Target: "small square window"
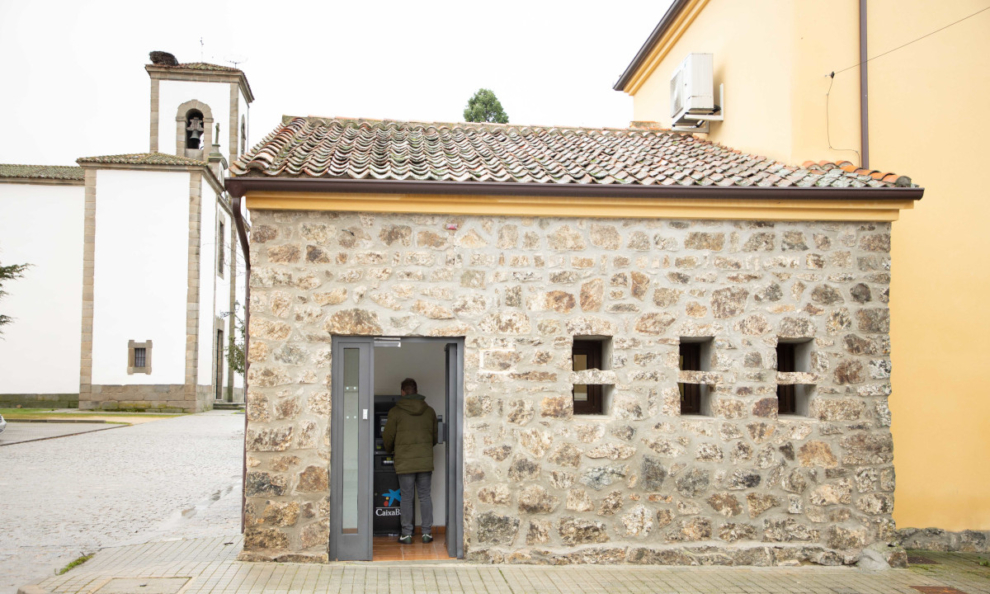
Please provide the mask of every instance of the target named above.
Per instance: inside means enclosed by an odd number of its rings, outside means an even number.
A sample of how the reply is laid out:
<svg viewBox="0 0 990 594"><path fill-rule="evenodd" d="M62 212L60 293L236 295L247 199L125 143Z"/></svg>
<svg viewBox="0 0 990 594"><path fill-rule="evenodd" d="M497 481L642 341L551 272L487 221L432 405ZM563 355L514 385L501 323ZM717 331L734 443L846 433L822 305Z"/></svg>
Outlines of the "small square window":
<svg viewBox="0 0 990 594"><path fill-rule="evenodd" d="M709 338L682 337L679 347L679 367L681 371L710 371L713 340ZM678 386L681 399L681 415L711 415L710 394L710 388L706 383L684 382L679 382Z"/></svg>
<svg viewBox="0 0 990 594"><path fill-rule="evenodd" d="M605 370L610 367L607 363L611 360L610 339L595 337L575 337L572 349L572 370L576 372L590 370ZM572 389L573 411L574 415L600 415L608 413L612 386L603 384L575 384Z"/></svg>
<svg viewBox="0 0 990 594"><path fill-rule="evenodd" d="M128 344L128 359L127 372L129 375L136 374L151 374L152 364L152 341L137 342L132 340Z"/></svg>
<svg viewBox="0 0 990 594"><path fill-rule="evenodd" d="M810 339L781 339L776 346L777 373L810 372L811 348L814 342ZM808 416L810 407L810 397L814 387L810 384L777 384L778 415L789 415Z"/></svg>

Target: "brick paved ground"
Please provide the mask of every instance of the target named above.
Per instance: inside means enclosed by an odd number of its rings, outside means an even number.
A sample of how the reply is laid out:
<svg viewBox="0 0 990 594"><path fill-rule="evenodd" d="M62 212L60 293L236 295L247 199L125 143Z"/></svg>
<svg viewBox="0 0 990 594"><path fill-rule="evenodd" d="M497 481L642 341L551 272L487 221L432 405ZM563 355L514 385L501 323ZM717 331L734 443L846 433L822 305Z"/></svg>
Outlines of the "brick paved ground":
<svg viewBox="0 0 990 594"><path fill-rule="evenodd" d="M969 594L990 592L990 569L977 564L984 556L924 552L938 564L874 573L851 568L769 568L582 566L559 567L478 565L461 562L298 564L246 563L235 561L242 541L237 537L152 543L105 550L88 562L58 578L47 579L36 589L25 588L24 593L103 593L129 584L137 592L176 592L184 586L183 594L224 593L346 593L361 592L399 594L478 592L500 594L593 592L615 594L708 593L730 594L767 593L879 594L884 593L920 594L913 586L954 587Z"/></svg>
<svg viewBox="0 0 990 594"><path fill-rule="evenodd" d="M12 594L19 586L49 575L80 555L106 547L179 537L196 538L239 532L241 461L244 417L227 411L162 419L139 425L42 441L14 444L0 449L0 594Z"/></svg>

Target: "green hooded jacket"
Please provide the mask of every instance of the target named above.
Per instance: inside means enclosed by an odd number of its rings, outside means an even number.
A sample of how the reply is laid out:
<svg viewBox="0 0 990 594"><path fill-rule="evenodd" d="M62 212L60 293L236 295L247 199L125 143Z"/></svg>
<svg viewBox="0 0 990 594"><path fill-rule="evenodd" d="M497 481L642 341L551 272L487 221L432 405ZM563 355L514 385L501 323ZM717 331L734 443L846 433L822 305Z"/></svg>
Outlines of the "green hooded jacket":
<svg viewBox="0 0 990 594"><path fill-rule="evenodd" d="M402 397L390 411L382 435L385 452L394 453L394 469L397 474L406 474L422 472L432 472L434 468L433 448L438 442L438 422L434 409L425 403L425 397L418 394L410 394Z"/></svg>

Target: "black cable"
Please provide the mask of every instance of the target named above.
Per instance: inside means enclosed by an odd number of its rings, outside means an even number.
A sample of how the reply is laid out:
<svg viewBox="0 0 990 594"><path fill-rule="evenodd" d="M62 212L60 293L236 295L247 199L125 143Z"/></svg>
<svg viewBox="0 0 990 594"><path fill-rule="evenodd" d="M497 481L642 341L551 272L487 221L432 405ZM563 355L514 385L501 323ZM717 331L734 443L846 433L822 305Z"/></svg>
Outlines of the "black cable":
<svg viewBox="0 0 990 594"><path fill-rule="evenodd" d="M858 161L862 166L862 160L859 151L852 149L835 148L831 145L830 136L829 104L830 93L836 72L832 72L828 75L830 78L830 83L828 91L826 94L826 125L828 148L831 150L846 151L856 152Z"/></svg>
<svg viewBox="0 0 990 594"><path fill-rule="evenodd" d="M857 67L868 62L896 51L932 35L964 21L990 9L990 6L987 7L956 21L931 32L897 47L861 62L841 70L831 73L832 78L835 75Z"/></svg>

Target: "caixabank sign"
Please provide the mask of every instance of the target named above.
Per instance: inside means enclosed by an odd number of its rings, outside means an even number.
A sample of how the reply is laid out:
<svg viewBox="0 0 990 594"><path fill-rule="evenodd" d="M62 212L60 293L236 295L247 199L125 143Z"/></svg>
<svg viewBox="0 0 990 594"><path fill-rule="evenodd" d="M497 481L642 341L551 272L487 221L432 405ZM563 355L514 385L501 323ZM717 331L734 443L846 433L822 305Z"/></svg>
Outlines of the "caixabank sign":
<svg viewBox="0 0 990 594"><path fill-rule="evenodd" d="M375 515L379 517L396 516L400 516L399 504L401 500L401 495L399 489L393 489L376 496L376 500Z"/></svg>

